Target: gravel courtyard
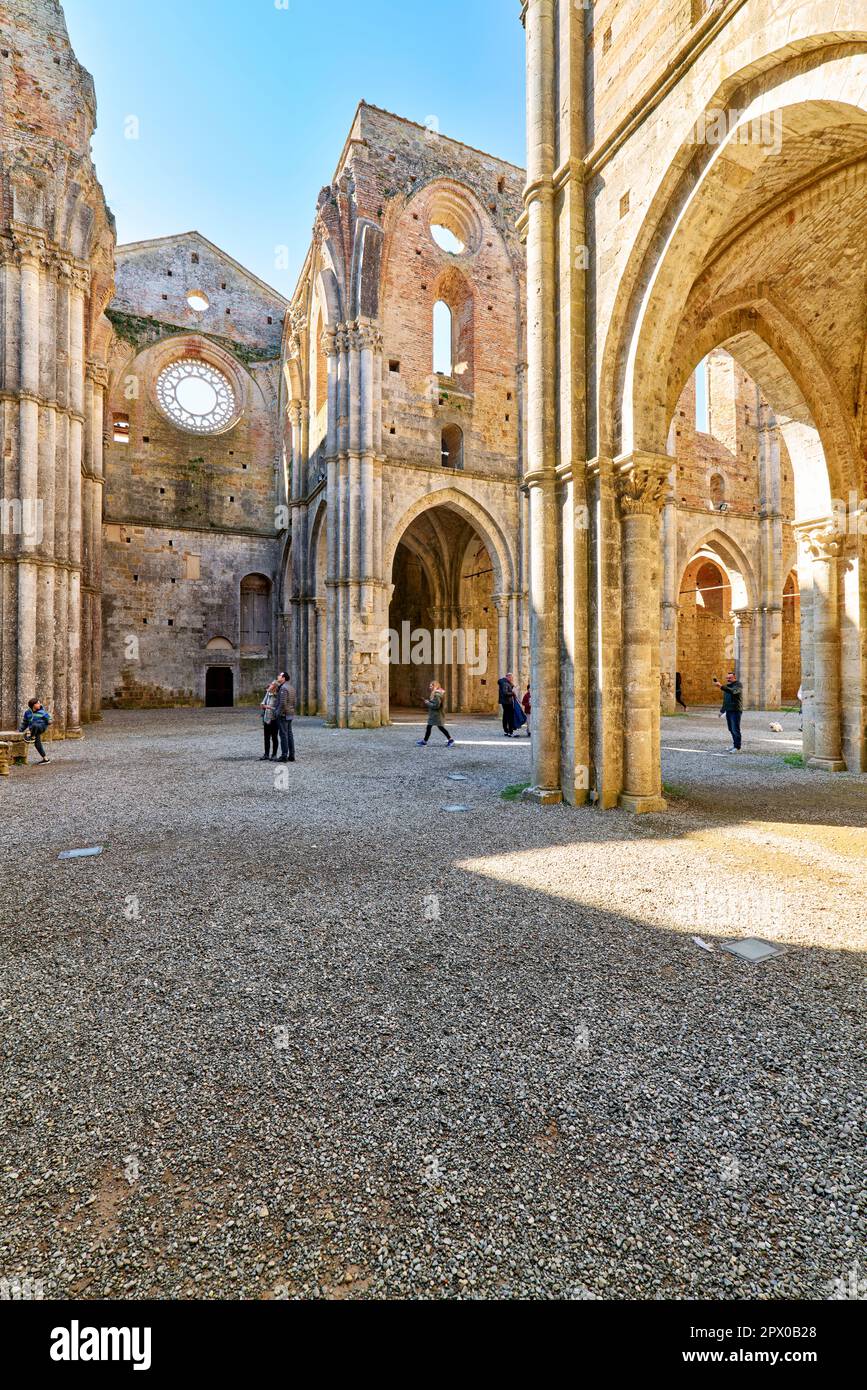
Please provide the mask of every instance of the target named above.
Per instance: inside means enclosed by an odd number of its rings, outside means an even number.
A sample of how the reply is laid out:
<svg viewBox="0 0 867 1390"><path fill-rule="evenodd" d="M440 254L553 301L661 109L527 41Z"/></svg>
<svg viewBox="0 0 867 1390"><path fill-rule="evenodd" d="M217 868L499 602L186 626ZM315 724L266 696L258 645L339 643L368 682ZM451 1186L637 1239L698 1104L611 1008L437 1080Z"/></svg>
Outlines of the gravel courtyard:
<svg viewBox="0 0 867 1390"><path fill-rule="evenodd" d="M53 745L51 765L18 770L0 785L3 1173L0 1278L42 1281L45 1298L829 1298L867 1279L863 1178L865 1072L863 1046L867 779L813 772L782 761L799 748L796 718L745 716L745 754L726 758L722 724L707 710L663 721L668 814L643 819L503 800L502 789L529 780L528 740L504 741L494 721L455 721L459 746L415 748L418 724L359 734L296 720L297 764L260 764L260 730L254 711L112 712L80 742ZM753 965L718 949L720 941L753 933L780 944L784 953ZM61 850L103 845L102 856L60 861Z"/></svg>

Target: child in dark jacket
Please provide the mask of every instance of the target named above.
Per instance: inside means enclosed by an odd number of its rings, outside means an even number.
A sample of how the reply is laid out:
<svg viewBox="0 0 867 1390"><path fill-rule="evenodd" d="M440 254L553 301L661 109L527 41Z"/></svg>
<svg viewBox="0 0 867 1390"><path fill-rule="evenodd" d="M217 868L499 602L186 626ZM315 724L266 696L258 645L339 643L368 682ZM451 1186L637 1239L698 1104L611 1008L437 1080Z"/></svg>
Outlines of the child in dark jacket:
<svg viewBox="0 0 867 1390"><path fill-rule="evenodd" d="M29 700L27 708L24 712L19 731L24 733L27 740L32 740L43 765L50 761L46 754L42 741L42 736L50 725L51 717L38 698Z"/></svg>

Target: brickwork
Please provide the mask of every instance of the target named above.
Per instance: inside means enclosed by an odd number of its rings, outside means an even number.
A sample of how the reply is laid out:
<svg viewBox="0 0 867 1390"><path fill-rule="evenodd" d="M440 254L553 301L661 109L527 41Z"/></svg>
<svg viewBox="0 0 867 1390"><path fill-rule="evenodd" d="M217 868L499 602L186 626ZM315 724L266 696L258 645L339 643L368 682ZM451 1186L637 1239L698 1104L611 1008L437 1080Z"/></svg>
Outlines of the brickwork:
<svg viewBox="0 0 867 1390"><path fill-rule="evenodd" d="M361 103L332 182L320 195L314 241L290 308L284 351L292 431L293 523L287 642L306 708L321 710L338 723L377 725L389 717L389 699L407 700L418 684L415 673L388 675L377 658L381 635L391 622L423 610L434 625L485 630L494 659L527 671L528 632L525 606L524 505L517 488L523 469L524 258L516 230L523 171L442 135ZM452 709L493 709L496 675L458 671L452 662L440 672ZM434 370L434 310L439 302L451 311L451 370ZM411 527L431 574L429 603L420 605L418 564L397 548ZM327 533L327 563L323 571L315 551L323 524ZM467 557L483 552L488 563L467 572ZM437 243L438 227L455 237L449 250Z"/></svg>
<svg viewBox="0 0 867 1390"><path fill-rule="evenodd" d="M256 700L281 659L277 618L283 531L287 520L279 515L278 365L272 357L279 345L285 302L198 234L118 248L118 295L108 311L115 330L107 422L105 524L106 577L103 697L114 705L203 704L207 670L216 663L232 669L234 698L239 701ZM229 430L199 435L178 427L160 407L155 388L161 372L176 361L202 362L218 368L233 389L237 417ZM258 656L241 650L241 581L250 574L263 575L270 587L271 631ZM185 296L193 290L204 295L212 308L200 314L188 309ZM222 640L232 645L216 658L208 644Z"/></svg>

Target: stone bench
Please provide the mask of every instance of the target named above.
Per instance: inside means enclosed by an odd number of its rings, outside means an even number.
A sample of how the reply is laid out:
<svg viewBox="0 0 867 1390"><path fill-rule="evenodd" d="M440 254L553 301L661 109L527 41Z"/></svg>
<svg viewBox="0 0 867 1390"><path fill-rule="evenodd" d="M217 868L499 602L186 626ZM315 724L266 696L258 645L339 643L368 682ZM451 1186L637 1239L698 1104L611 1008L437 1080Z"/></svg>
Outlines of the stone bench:
<svg viewBox="0 0 867 1390"><path fill-rule="evenodd" d="M12 731L0 731L0 742L9 745L8 757L10 762L21 765L26 765L28 758L28 745L25 741L23 734L16 730Z"/></svg>
<svg viewBox="0 0 867 1390"><path fill-rule="evenodd" d="M0 741L0 777L4 777L9 776L10 770L10 746L8 742Z"/></svg>

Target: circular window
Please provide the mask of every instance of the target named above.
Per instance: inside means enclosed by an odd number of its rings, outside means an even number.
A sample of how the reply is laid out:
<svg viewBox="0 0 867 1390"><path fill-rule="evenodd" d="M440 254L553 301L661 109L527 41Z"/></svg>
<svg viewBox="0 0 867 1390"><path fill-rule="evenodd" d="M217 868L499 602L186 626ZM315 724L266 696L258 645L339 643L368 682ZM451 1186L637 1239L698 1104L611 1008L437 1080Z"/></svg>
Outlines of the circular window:
<svg viewBox="0 0 867 1390"><path fill-rule="evenodd" d="M440 249L453 256L475 254L480 248L483 237L482 223L474 200L458 185L446 181L434 185L427 196L426 208L429 232L432 239Z"/></svg>
<svg viewBox="0 0 867 1390"><path fill-rule="evenodd" d="M197 360L187 359L172 363L159 374L156 384L156 395L160 406L169 419L187 431L203 434L218 432L230 425L236 409L235 394L229 381L220 371L208 364Z"/></svg>
<svg viewBox="0 0 867 1390"><path fill-rule="evenodd" d="M193 290L187 294L187 302L190 308L197 312L205 312L209 307L209 300L207 296L203 291L197 290Z"/></svg>
<svg viewBox="0 0 867 1390"><path fill-rule="evenodd" d="M447 227L433 222L430 229L433 240L445 252L455 255L462 255L466 250L466 244Z"/></svg>

